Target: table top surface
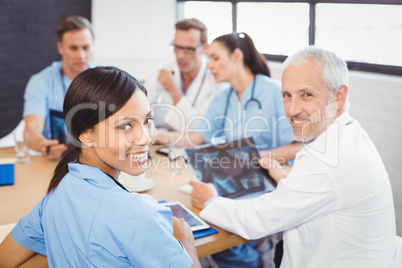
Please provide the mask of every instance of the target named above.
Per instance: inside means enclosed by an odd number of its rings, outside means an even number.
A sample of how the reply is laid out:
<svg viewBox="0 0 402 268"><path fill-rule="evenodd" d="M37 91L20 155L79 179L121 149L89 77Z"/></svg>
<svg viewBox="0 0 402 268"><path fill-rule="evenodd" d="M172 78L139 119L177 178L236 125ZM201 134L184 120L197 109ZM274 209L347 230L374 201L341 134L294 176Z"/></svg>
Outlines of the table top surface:
<svg viewBox="0 0 402 268"><path fill-rule="evenodd" d="M16 163L14 167L14 185L2 186L0 188L0 225L7 225L15 223L22 217L30 211L34 206L45 194L57 162L48 160L41 156L31 156L31 163L27 164ZM155 200L180 201L198 215L200 211L191 205L191 196L179 190L179 186L186 185L193 177L193 173L188 165L184 165L185 171L181 174L171 175L169 171L169 161L167 157L156 153L157 145L151 148L151 157L149 161L149 166L146 172L146 177L154 181L156 186L143 193L151 195ZM204 257L215 253L244 243L248 241L238 236L228 232L213 225L210 225L220 232L216 234L196 239L195 242L199 258ZM15 154L13 147L0 148L0 158L13 158Z"/></svg>

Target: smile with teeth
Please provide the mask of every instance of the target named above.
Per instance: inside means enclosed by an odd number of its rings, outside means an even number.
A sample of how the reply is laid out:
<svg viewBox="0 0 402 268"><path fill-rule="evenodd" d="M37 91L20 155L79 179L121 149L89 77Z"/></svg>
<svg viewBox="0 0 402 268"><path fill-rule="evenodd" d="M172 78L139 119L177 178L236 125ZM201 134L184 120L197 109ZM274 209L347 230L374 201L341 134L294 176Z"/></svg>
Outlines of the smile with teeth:
<svg viewBox="0 0 402 268"><path fill-rule="evenodd" d="M292 125L296 127L300 127L304 125L304 124L308 122L308 120L304 119L304 120L293 118L292 119Z"/></svg>
<svg viewBox="0 0 402 268"><path fill-rule="evenodd" d="M148 156L147 152L143 152L141 153L131 153L127 155L132 161L138 161L145 160L149 157Z"/></svg>

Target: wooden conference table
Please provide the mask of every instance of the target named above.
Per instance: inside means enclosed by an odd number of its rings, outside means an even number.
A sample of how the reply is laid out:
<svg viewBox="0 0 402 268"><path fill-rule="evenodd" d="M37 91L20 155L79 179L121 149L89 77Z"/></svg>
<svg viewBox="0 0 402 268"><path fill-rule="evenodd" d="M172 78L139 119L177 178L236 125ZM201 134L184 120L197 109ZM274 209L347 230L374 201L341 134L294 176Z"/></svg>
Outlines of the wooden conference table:
<svg viewBox="0 0 402 268"><path fill-rule="evenodd" d="M14 185L0 187L0 227L4 226L7 230L21 218L30 211L39 200L44 196L55 167L57 163L40 156L31 156L31 163L27 164L15 163L15 181ZM194 177L189 166L184 174L176 175L171 175L169 171L167 157L161 155L156 153L157 146L152 146L151 151L152 157L150 161L150 165L146 173L146 177L154 181L156 186L145 192L157 200L176 201L180 201L198 215L199 209L192 207L190 195L179 190L179 187L187 184ZM198 256L201 258L244 243L249 241L238 236L221 229L211 224L220 233L200 238L195 240ZM13 147L0 148L0 158L13 158L15 155Z"/></svg>

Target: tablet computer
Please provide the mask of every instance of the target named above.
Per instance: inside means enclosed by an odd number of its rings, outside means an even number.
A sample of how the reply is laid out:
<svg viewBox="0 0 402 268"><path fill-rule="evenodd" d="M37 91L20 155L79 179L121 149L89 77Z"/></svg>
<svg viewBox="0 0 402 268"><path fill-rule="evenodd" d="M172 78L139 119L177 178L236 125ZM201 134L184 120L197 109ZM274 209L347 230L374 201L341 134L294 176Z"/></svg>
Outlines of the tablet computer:
<svg viewBox="0 0 402 268"><path fill-rule="evenodd" d="M269 174L267 170L263 169L259 164L260 155L255 145L253 137L242 139L220 144L203 146L191 148L186 148L187 159L191 167L196 178L200 181L213 184L220 196L231 198L236 198L252 194L257 194L272 191L276 188L276 183Z"/></svg>
<svg viewBox="0 0 402 268"><path fill-rule="evenodd" d="M180 202L178 201L174 201L176 202L171 202L161 203L162 207L163 206L169 207L172 211L172 215L178 218L184 218L186 222L190 225L192 231L196 231L203 230L210 228L210 226L194 213Z"/></svg>
<svg viewBox="0 0 402 268"><path fill-rule="evenodd" d="M60 144L67 144L68 146L68 140L66 136L66 132L64 120L62 112L50 109L49 114L50 112L50 121L51 139L56 139L58 140Z"/></svg>

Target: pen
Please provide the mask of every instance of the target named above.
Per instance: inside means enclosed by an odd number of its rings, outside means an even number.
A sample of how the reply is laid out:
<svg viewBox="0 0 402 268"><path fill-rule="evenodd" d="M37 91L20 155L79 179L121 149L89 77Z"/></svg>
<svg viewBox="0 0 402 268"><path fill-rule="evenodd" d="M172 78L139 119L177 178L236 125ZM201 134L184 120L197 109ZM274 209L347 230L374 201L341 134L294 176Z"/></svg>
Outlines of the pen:
<svg viewBox="0 0 402 268"><path fill-rule="evenodd" d="M49 155L50 150L50 146L47 146L46 151L46 155Z"/></svg>

